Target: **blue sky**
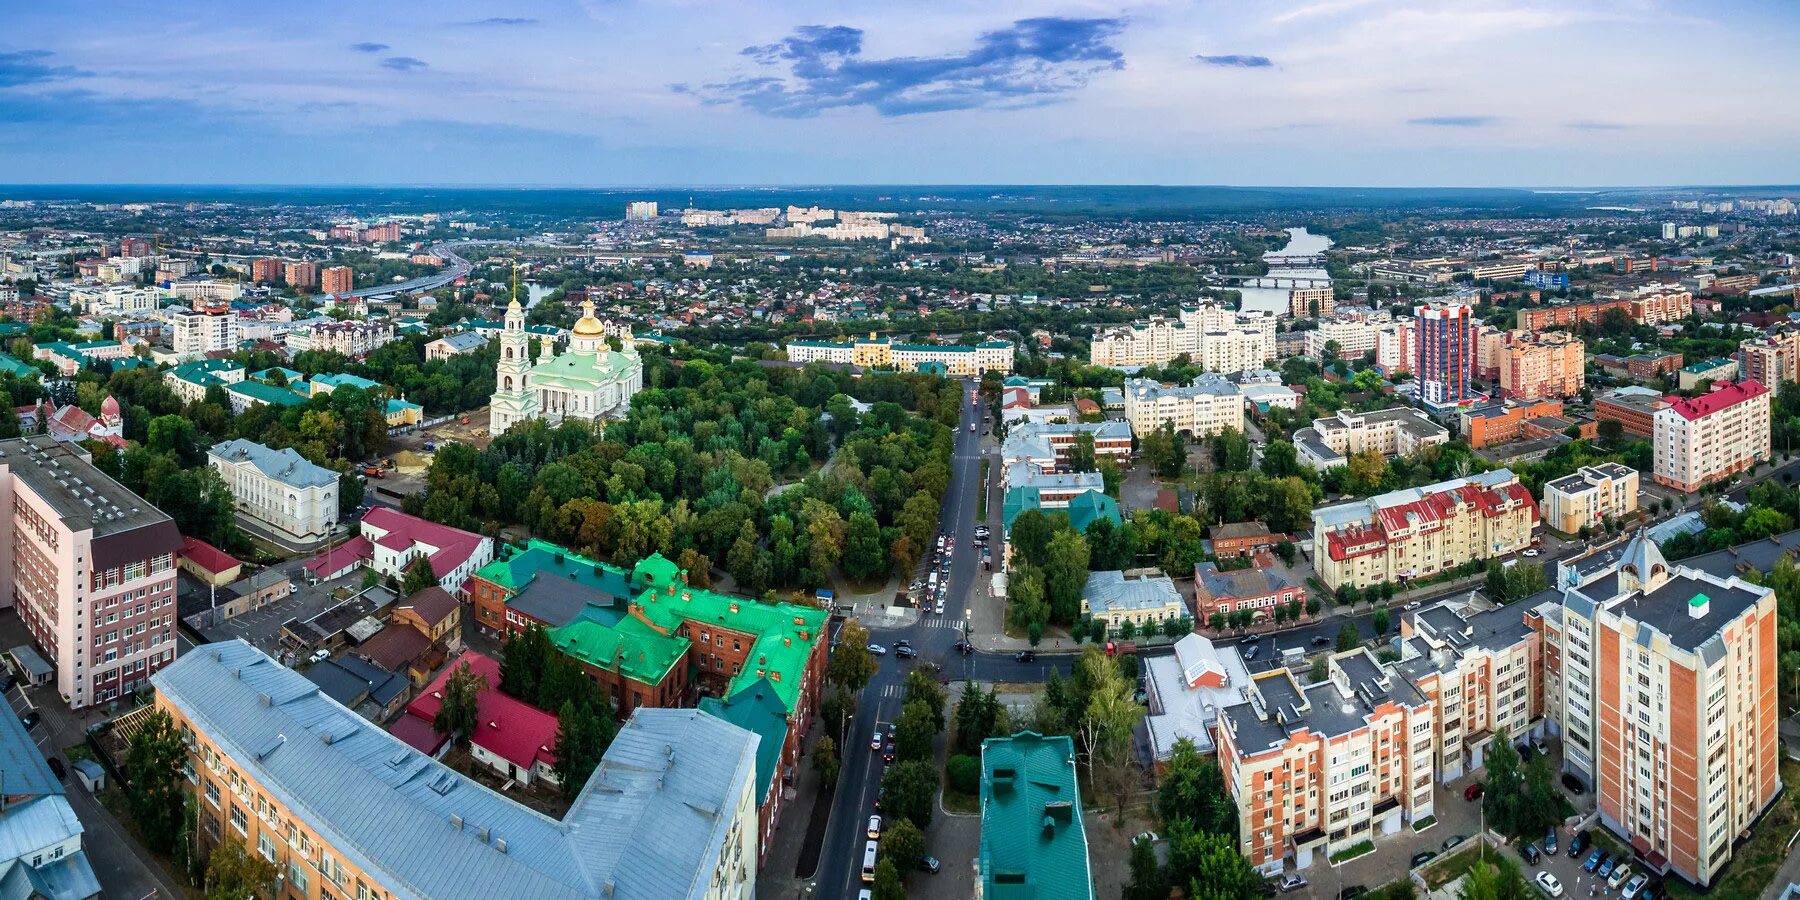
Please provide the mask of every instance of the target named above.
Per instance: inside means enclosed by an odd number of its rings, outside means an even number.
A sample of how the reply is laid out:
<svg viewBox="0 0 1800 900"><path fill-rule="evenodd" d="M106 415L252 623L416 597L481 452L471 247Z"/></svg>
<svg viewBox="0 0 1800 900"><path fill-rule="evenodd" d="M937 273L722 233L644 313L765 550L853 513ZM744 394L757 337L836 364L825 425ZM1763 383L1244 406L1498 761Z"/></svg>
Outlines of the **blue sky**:
<svg viewBox="0 0 1800 900"><path fill-rule="evenodd" d="M12 4L0 35L0 182L635 184L870 183L1117 183L1327 185L1549 185L1787 183L1800 171L1800 128L1787 109L1800 78L1800 9L1785 0L1180 0L1140 2L605 0L408 3L70 3Z"/></svg>

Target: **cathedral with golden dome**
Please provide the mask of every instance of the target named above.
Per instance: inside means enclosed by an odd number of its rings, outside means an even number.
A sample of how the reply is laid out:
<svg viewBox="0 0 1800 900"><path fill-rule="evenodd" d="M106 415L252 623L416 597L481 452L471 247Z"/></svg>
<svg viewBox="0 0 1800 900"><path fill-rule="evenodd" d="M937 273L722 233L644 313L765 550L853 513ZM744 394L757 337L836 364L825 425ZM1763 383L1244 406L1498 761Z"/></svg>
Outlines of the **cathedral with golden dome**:
<svg viewBox="0 0 1800 900"><path fill-rule="evenodd" d="M498 436L517 423L540 418L554 425L571 418L592 423L608 417L623 416L632 397L643 388L643 366L632 338L624 337L622 352L609 349L602 324L595 317L592 301L583 303L583 315L573 328L567 351L556 356L553 343L547 342L535 366L530 361L529 344L533 336L525 330L526 313L516 299L508 307L501 336L501 351L497 369L496 393L492 396L490 433Z"/></svg>

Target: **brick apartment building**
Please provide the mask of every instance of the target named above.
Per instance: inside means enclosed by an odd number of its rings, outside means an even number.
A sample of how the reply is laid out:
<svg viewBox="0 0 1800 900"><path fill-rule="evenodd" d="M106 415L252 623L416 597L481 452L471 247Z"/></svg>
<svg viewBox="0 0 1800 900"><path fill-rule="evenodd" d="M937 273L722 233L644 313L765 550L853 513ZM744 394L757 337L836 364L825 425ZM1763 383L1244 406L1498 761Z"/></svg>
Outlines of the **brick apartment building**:
<svg viewBox="0 0 1800 900"><path fill-rule="evenodd" d="M341 295L350 293L353 289L354 271L350 266L336 266L324 269L321 275L320 289L322 293L333 295Z"/></svg>
<svg viewBox="0 0 1800 900"><path fill-rule="evenodd" d="M72 708L82 709L123 696L146 684L152 674L175 659L176 574L175 555L183 545L173 520L96 468L86 450L43 434L0 441L0 501L10 513L0 519L0 598L14 609L51 666L57 691Z"/></svg>
<svg viewBox="0 0 1800 900"><path fill-rule="evenodd" d="M1317 578L1330 590L1347 584L1360 589L1388 582L1402 584L1414 578L1430 577L1474 560L1503 556L1528 547L1540 514L1527 488L1506 468L1486 473L1317 509L1314 513L1314 552Z"/></svg>
<svg viewBox="0 0 1800 900"><path fill-rule="evenodd" d="M1666 407L1656 410L1653 423L1654 481L1687 493L1748 468L1771 457L1770 391L1757 381L1717 382L1709 393L1693 398L1665 397Z"/></svg>
<svg viewBox="0 0 1800 900"><path fill-rule="evenodd" d="M1800 381L1800 330L1788 330L1744 340L1740 344L1739 352L1743 377L1768 385L1777 385L1787 381Z"/></svg>
<svg viewBox="0 0 1800 900"><path fill-rule="evenodd" d="M1667 405L1663 395L1658 391L1641 387L1624 387L1595 398L1593 408L1596 422L1619 421L1625 433L1642 438L1652 437L1655 431L1654 418L1657 411Z"/></svg>
<svg viewBox="0 0 1800 900"><path fill-rule="evenodd" d="M1549 397L1564 398L1580 394L1585 381L1585 344L1565 331L1533 334L1515 332L1512 340L1499 352L1497 378L1502 397L1524 400L1535 400Z"/></svg>
<svg viewBox="0 0 1800 900"><path fill-rule="evenodd" d="M1478 449L1528 437L1526 423L1535 419L1560 418L1564 413L1561 399L1546 399L1529 402L1514 402L1465 410L1460 413L1462 436L1472 449Z"/></svg>

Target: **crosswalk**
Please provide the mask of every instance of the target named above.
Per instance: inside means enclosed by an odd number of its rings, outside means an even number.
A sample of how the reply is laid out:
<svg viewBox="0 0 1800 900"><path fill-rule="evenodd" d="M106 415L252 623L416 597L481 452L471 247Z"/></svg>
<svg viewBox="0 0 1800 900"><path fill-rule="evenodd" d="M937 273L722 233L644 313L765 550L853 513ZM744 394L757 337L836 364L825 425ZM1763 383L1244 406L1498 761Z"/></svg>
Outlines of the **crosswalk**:
<svg viewBox="0 0 1800 900"><path fill-rule="evenodd" d="M898 699L904 694L904 684L890 684L882 688L880 692L880 696L885 699Z"/></svg>
<svg viewBox="0 0 1800 900"><path fill-rule="evenodd" d="M963 620L959 618L955 619L934 614L922 614L919 623L919 627L934 629L950 629L960 631L963 627Z"/></svg>

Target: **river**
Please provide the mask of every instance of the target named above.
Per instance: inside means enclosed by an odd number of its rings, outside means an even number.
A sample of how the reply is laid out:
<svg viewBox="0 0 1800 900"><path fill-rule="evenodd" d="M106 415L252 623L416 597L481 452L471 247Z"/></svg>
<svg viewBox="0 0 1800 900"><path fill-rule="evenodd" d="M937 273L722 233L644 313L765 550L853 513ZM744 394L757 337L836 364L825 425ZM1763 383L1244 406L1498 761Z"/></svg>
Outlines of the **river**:
<svg viewBox="0 0 1800 900"><path fill-rule="evenodd" d="M1322 267L1290 265L1286 260L1296 257L1309 257L1325 252L1334 244L1329 237L1312 234L1304 227L1287 229L1289 241L1282 249L1265 252L1263 259L1269 266L1271 274L1328 279L1328 272ZM1246 282L1239 288L1242 298L1240 309L1247 311L1267 311L1283 316L1290 310L1289 287L1259 287L1256 282ZM1325 286L1325 282L1321 282L1316 286Z"/></svg>

